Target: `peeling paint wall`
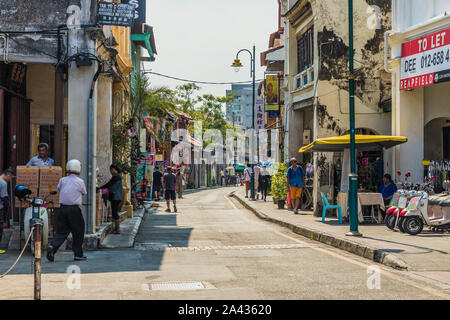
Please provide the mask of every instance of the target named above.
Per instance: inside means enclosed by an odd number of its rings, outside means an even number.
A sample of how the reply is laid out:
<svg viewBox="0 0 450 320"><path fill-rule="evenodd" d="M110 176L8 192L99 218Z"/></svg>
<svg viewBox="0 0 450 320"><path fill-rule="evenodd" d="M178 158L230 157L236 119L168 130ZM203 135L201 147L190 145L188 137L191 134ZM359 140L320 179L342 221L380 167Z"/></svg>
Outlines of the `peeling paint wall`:
<svg viewBox="0 0 450 320"><path fill-rule="evenodd" d="M356 0L354 4L354 45L356 80L355 105L357 128L369 128L381 134L390 134L390 113L384 113L380 106L391 98L391 88L390 77L384 70L384 32L390 29L391 7L389 0ZM315 26L317 33L317 61L321 61L318 67L319 71L318 94L319 106L318 110L319 136L328 136L332 134L341 134L349 129L348 66L348 7L340 0L317 0L313 6L313 10L316 17Z"/></svg>
<svg viewBox="0 0 450 320"><path fill-rule="evenodd" d="M0 32L8 35L7 48L7 59L15 61L52 63L56 62L57 52L57 39L55 30L60 26L67 26L67 20L69 16L67 12L68 7L72 5L81 6L89 6L89 11L96 12L97 1L74 0L0 0ZM46 31L46 34L25 34L13 33L25 31ZM0 41L0 52L2 52L1 60L3 60L3 53L6 47L5 41ZM63 52L65 52L65 41L66 37L62 35L61 47ZM95 14L89 20L90 24L95 22Z"/></svg>

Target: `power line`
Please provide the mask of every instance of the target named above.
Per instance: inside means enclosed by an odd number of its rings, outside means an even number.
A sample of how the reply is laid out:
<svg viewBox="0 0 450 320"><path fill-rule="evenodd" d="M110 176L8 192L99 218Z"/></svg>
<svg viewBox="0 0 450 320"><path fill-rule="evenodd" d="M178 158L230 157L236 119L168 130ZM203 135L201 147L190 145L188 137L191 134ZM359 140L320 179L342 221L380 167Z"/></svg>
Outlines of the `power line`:
<svg viewBox="0 0 450 320"><path fill-rule="evenodd" d="M171 79L179 81L194 83L203 84L217 85L238 84L248 84L253 82L251 80L247 81L237 82L215 82L199 81L184 79L176 77L174 77L158 73L150 71L144 71L144 74L151 74ZM256 82L264 81L261 78L260 80L256 80Z"/></svg>

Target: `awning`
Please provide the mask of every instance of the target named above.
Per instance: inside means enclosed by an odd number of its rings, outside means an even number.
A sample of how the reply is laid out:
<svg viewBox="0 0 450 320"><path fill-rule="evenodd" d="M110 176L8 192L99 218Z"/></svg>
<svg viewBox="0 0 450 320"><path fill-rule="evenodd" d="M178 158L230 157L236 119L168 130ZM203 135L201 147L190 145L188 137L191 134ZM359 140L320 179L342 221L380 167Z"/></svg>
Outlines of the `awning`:
<svg viewBox="0 0 450 320"><path fill-rule="evenodd" d="M364 151L382 148L388 149L397 145L405 143L408 141L406 137L398 136L365 135L355 135L356 148L360 151ZM343 152L345 149L350 148L350 134L346 135L318 139L312 143L304 147L299 150L300 153L307 152Z"/></svg>
<svg viewBox="0 0 450 320"><path fill-rule="evenodd" d="M137 34L131 34L131 40L139 44L146 49L149 54L149 59L145 61L155 61L156 48L155 43L153 31L153 27L143 24L143 27L141 27L142 31Z"/></svg>

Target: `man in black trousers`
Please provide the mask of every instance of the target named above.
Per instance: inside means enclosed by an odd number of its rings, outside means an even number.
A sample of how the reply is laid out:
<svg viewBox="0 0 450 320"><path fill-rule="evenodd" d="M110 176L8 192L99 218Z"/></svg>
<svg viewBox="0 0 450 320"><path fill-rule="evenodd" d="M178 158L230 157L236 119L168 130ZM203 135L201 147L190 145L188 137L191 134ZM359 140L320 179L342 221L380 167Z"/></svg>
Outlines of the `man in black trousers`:
<svg viewBox="0 0 450 320"><path fill-rule="evenodd" d="M66 166L66 170L69 175L59 180L58 189L60 193L59 197L61 206L57 226L57 231L51 243L47 249L47 259L52 262L55 254L58 249L64 242L70 233L72 233L73 240L72 247L75 261L83 261L87 259L83 254L82 245L84 240L85 222L80 207L82 204L82 196L86 194L86 188L83 180L78 177L81 171L81 163L77 160L70 160Z"/></svg>

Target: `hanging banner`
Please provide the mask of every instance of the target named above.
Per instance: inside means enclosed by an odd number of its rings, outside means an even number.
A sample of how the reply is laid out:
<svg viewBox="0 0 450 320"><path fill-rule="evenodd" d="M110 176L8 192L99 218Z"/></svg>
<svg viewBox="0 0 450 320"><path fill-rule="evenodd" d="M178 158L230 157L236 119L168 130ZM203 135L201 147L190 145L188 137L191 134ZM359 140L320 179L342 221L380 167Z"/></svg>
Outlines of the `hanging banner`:
<svg viewBox="0 0 450 320"><path fill-rule="evenodd" d="M441 82L450 81L450 28L433 33L423 37L406 42L402 44L400 86L400 90L407 90L430 85Z"/></svg>
<svg viewBox="0 0 450 320"><path fill-rule="evenodd" d="M265 117L264 100L262 99L258 99L256 100L255 111L256 120L255 127L257 129L264 129L265 125Z"/></svg>
<svg viewBox="0 0 450 320"><path fill-rule="evenodd" d="M146 0L122 0L122 3L133 5L135 7L134 16L134 22L137 23L146 23Z"/></svg>
<svg viewBox="0 0 450 320"><path fill-rule="evenodd" d="M276 74L266 74L265 77L265 96L266 100L265 109L267 111L275 111L279 110L278 87L278 75Z"/></svg>

